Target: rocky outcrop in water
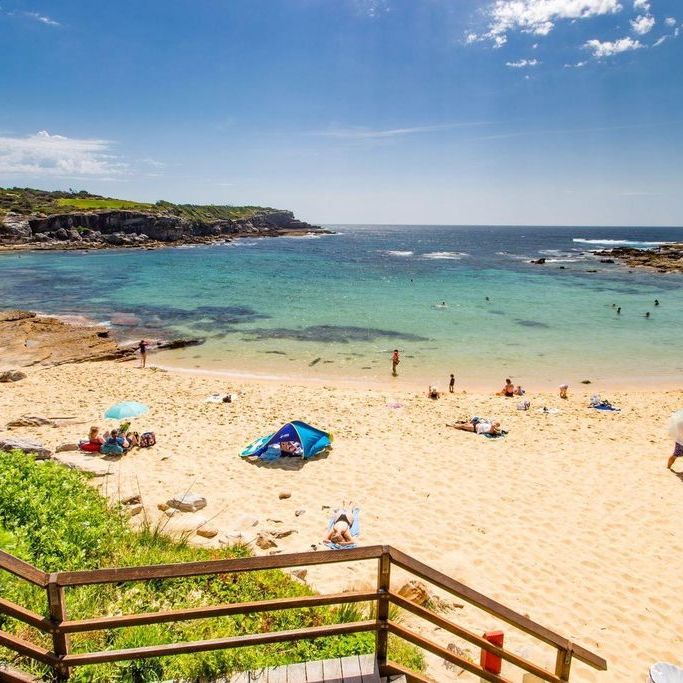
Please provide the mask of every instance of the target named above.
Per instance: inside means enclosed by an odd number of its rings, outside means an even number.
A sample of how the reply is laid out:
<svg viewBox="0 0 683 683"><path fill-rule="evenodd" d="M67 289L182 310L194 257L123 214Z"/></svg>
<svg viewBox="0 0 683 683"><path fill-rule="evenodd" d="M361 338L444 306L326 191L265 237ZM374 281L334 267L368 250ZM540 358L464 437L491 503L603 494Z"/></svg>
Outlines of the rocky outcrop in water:
<svg viewBox="0 0 683 683"><path fill-rule="evenodd" d="M671 272L683 273L683 243L671 243L673 244L662 245L652 249L639 249L631 247L619 247L611 249L592 252L597 256L601 256L601 263L609 263L615 260L631 267L646 267L653 268L662 273Z"/></svg>
<svg viewBox="0 0 683 683"><path fill-rule="evenodd" d="M188 219L173 215L122 210L71 212L47 216L26 216L10 213L0 220L0 244L8 247L74 249L116 247L149 247L171 244L201 243L246 236L275 236L294 233L326 232L319 227L297 220L290 211L264 211L243 219L205 221Z"/></svg>

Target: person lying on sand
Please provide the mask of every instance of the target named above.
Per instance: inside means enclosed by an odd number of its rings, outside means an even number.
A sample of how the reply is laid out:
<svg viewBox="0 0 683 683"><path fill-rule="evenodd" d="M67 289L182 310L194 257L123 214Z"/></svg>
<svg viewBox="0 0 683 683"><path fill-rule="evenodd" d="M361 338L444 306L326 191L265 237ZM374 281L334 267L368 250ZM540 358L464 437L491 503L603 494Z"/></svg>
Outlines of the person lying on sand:
<svg viewBox="0 0 683 683"><path fill-rule="evenodd" d="M323 542L330 542L340 546L351 545L356 545L351 533L351 527L353 523L353 514L350 503L347 507L343 507L335 511L332 526L323 538Z"/></svg>
<svg viewBox="0 0 683 683"><path fill-rule="evenodd" d="M496 394L498 395L508 397L513 397L515 394L515 387L509 378L506 378L504 387Z"/></svg>
<svg viewBox="0 0 683 683"><path fill-rule="evenodd" d="M473 417L470 421L464 422L458 422L445 425L460 430L478 434L489 434L496 435L501 432L501 427L500 422Z"/></svg>

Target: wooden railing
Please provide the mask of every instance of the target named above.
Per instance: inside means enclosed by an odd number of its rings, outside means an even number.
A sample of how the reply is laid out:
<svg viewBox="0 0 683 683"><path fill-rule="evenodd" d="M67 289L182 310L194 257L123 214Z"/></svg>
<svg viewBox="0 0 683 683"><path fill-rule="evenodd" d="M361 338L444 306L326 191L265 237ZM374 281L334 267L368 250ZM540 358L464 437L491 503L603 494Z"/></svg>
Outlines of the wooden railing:
<svg viewBox="0 0 683 683"><path fill-rule="evenodd" d="M390 605L394 605L550 683L568 681L573 657L598 670L607 670L606 661L601 657L390 546L372 546L333 552L309 552L275 556L207 561L178 564L46 573L0 550L0 568L44 589L46 593L49 618L43 617L0 597L0 612L52 636L52 649L48 650L0 630L0 645L15 653L52 667L56 681L68 680L71 668L80 666L175 655L364 632L376 632L376 655L382 676L404 674L409 681L429 681L423 674L408 670L388 659L388 635L393 634L487 681L504 683L507 679L414 632L390 618ZM375 590L275 599L137 614L69 620L66 609L64 590L77 586L166 579L286 568L365 560L378 560L377 583ZM69 634L232 615L346 604L373 601L376 606L373 619L292 630L250 634L209 640L83 653L71 653ZM391 570L397 567L465 601L555 649L557 653L554 671L550 671L450 621L433 611L408 600L391 589ZM13 674L0 666L0 681L23 681L20 672Z"/></svg>

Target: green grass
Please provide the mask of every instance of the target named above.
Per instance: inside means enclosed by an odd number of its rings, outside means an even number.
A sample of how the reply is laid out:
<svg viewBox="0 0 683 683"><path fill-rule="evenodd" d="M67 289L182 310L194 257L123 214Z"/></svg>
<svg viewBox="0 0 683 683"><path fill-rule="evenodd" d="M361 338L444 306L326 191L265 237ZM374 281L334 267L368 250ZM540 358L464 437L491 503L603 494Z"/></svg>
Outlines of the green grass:
<svg viewBox="0 0 683 683"><path fill-rule="evenodd" d="M40 213L50 215L80 211L111 210L126 210L177 216L193 221L208 222L223 220L249 218L260 212L274 211L269 207L226 205L211 205L177 204L161 200L154 203L148 203L116 198L109 198L83 191L45 191L32 188L0 188L0 217L9 212L27 215Z"/></svg>
<svg viewBox="0 0 683 683"><path fill-rule="evenodd" d="M60 198L56 200L56 206L63 207L74 208L83 210L90 209L122 209L142 211L146 211L155 210L155 205L126 200L112 199L107 198L101 199Z"/></svg>
<svg viewBox="0 0 683 683"><path fill-rule="evenodd" d="M244 547L216 550L200 549L162 535L158 527L147 526L140 532L131 531L122 512L110 509L104 499L88 484L84 475L51 462L38 462L18 452L0 454L0 547L46 571L181 562L247 556L249 551ZM81 587L66 590L67 612L71 619L162 610L312 594L311 588L275 570L182 579ZM194 680L292 662L367 653L374 651L374 634L363 633L316 640L76 668L71 680L78 682L93 681L132 682L174 679ZM118 629L75 635L71 639L72 652L116 649L213 638L263 631L274 631L358 620L370 614L369 606L314 608ZM0 570L0 596L46 616L45 592ZM425 666L421 655L415 648L394 638L390 640L390 657L418 671ZM48 637L13 619L0 615L0 628L51 649ZM47 676L47 669L0 649L0 663L5 659L31 672Z"/></svg>

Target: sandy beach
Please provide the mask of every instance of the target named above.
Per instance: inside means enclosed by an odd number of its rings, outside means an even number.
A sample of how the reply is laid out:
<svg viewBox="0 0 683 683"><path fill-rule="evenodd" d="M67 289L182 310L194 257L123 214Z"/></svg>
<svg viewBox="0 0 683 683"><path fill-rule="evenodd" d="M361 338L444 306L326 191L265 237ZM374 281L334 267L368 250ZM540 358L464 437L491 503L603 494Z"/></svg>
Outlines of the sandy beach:
<svg viewBox="0 0 683 683"><path fill-rule="evenodd" d="M683 405L683 390L607 392L598 385L571 389L568 402L553 394L530 394L531 411L516 411L517 400L461 391L432 402L422 392L399 383L371 389L268 382L225 382L223 378L137 368L135 363L104 362L28 369L26 380L0 386L0 427L22 415L75 416L75 422L57 427L12 428L12 435L37 438L50 448L86 437L88 425L115 426L101 417L108 405L121 400L140 400L150 405L150 412L133 423L137 431L154 430L158 445L107 463L111 473L92 482L112 498L139 488L148 519L166 519L156 505L186 490L206 496L209 505L200 513L221 532L210 541L195 537L196 542L216 546L241 529L249 534L247 516L259 520L253 531L290 528L294 532L277 542L278 552L307 550L320 541L331 509L349 498L361 507L362 544L391 544L606 657L609 669L601 674L576 663L572 681L645 681L649 664L662 660L681 664L683 637L680 521L683 517L683 480L664 468L672 445L665 432L668 416ZM245 444L292 419L300 419L334 433L334 446L328 456L304 462L297 460L254 464L238 457ZM375 575L375 566L310 568L307 580L321 592L369 584ZM448 428L445 423L475 415L499 418L509 435L494 441ZM448 610L447 616L478 631L498 626L491 618L467 606ZM506 645L549 667L548 653L506 627ZM591 394L600 392L623 410L606 414L586 408ZM437 680L468 680L429 657L429 674ZM228 391L239 394L233 404L205 403L208 394ZM455 640L428 629L424 632L445 645ZM507 667L503 672L518 681L522 676ZM460 643L478 661L479 652ZM538 412L544 406L559 412Z"/></svg>

